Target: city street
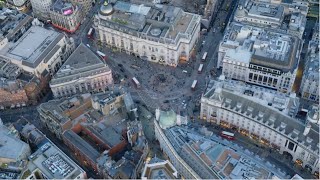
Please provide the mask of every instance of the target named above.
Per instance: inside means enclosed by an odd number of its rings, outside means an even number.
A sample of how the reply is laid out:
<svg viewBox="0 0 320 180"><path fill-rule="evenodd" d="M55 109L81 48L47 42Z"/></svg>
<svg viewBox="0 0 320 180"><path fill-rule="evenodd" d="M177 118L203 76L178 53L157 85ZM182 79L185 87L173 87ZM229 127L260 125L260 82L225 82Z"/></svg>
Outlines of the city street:
<svg viewBox="0 0 320 180"><path fill-rule="evenodd" d="M229 0L221 1L217 12L212 19L210 31L201 34L194 48L195 54L186 62L179 63L177 67L172 67L150 62L111 48L101 43L97 37L91 39L87 37L88 30L92 27L94 15L97 13L101 5L102 0L98 1L85 18L80 27L74 34L68 34L68 36L74 38L77 47L81 42L89 47L95 54L98 50L107 55L104 61L112 70L115 84L119 84L130 92L132 97L137 104L143 129L150 146L150 157L158 156L156 157L164 158L158 143L155 139L154 134L154 119L155 109L181 111L196 121L190 124L199 130L204 125L217 136L223 129L212 124L206 124L198 119L200 112L200 101L202 94L206 91L207 85L210 79L216 79L221 75L221 71L217 67L218 54L219 44L223 37L225 29L237 6L238 0ZM254 140L239 133L235 132L236 138L235 143L258 156L263 158L272 164L276 164L280 169L288 173L288 177L292 177L297 172L305 178L313 178L311 174L299 167L293 165L290 159L276 151L259 145ZM27 119L37 127L61 149L74 160L74 156L66 146L45 128L41 124L39 115L37 111L37 106L29 106L16 109L0 110L0 117L4 124L15 122L22 117ZM296 92L300 86L305 60L304 55L300 61L297 77L294 86ZM315 22L314 19L309 19L307 24L305 37L309 37ZM40 101L46 102L53 98L51 92ZM139 89L132 81L133 76L137 78L141 85ZM87 172L89 177L97 178L95 173L84 167ZM194 80L198 81L196 88L193 90L191 86ZM303 53L306 54L308 40L306 41L303 48ZM204 65L203 71L198 73L198 68L200 64ZM207 58L203 62L202 58L204 53L207 53Z"/></svg>

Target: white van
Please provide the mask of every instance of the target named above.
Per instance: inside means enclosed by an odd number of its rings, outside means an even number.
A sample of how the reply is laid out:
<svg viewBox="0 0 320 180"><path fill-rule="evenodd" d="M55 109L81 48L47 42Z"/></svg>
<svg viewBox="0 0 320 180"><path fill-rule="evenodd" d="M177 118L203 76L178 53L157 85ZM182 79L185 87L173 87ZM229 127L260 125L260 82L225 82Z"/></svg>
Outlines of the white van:
<svg viewBox="0 0 320 180"><path fill-rule="evenodd" d="M187 73L187 71L185 70L181 71L184 73Z"/></svg>

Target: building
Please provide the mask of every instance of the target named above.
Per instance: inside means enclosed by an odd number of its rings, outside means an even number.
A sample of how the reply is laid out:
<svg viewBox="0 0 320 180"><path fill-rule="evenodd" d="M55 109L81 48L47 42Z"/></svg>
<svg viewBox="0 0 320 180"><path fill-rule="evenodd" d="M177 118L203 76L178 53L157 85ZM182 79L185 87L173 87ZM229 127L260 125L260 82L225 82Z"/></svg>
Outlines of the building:
<svg viewBox="0 0 320 180"><path fill-rule="evenodd" d="M30 5L30 1L26 0L7 0L6 3L8 4L5 4L9 7L13 7L20 11L25 12L29 9Z"/></svg>
<svg viewBox="0 0 320 180"><path fill-rule="evenodd" d="M179 8L163 5L156 5L151 7L147 6L128 3L122 1L118 1L114 4L105 2L101 7L99 13L95 16L94 23L95 28L98 35L99 41L109 46L149 61L172 66L177 66L180 60L183 61L188 61L195 44L199 37L201 16L185 12Z"/></svg>
<svg viewBox="0 0 320 180"><path fill-rule="evenodd" d="M9 129L3 125L0 125L0 161L1 167L5 167L9 165L7 164L14 163L21 163L21 162L26 160L30 154L31 152L29 145L22 141L18 138L11 134Z"/></svg>
<svg viewBox="0 0 320 180"><path fill-rule="evenodd" d="M50 21L54 27L58 28L69 33L74 33L79 27L83 18L84 14L83 9L81 5L73 4L64 0L57 0L52 6L49 13L50 15Z"/></svg>
<svg viewBox="0 0 320 180"><path fill-rule="evenodd" d="M142 173L141 178L142 179L178 179L178 173L174 166L167 160L163 160L156 157L153 157L145 166Z"/></svg>
<svg viewBox="0 0 320 180"><path fill-rule="evenodd" d="M306 17L308 10L308 3L302 2L303 3L289 1L286 4L286 1L269 1L241 0L236 10L234 17L234 21L261 27L266 28L270 28L278 31L283 33L287 33L291 35L296 36L302 39L306 24Z"/></svg>
<svg viewBox="0 0 320 180"><path fill-rule="evenodd" d="M319 102L319 71L320 73L319 64L319 50L317 54L309 55L308 59L307 60L301 83L300 91L301 95L302 98L305 99L316 102Z"/></svg>
<svg viewBox="0 0 320 180"><path fill-rule="evenodd" d="M300 88L301 97L304 99L310 100L312 101L319 102L319 71L320 73L319 64L319 47L320 49L319 40L319 24L317 23L316 22L315 27L312 36L312 38L309 42L308 46L308 50L303 75Z"/></svg>
<svg viewBox="0 0 320 180"><path fill-rule="evenodd" d="M127 145L127 140L125 136L125 125L123 124L117 127L113 126L108 126L103 122L92 125L79 124L72 129L73 130L68 130L63 133L63 141L71 150L77 154L78 159L83 165L88 167L98 173L102 176L104 176L104 171L101 171L98 162L98 157L107 155L111 157L116 155L118 153L122 152Z"/></svg>
<svg viewBox="0 0 320 180"><path fill-rule="evenodd" d="M181 116L181 115L176 113L172 110L168 111L161 111L160 109L156 109L156 118L159 122L159 126L163 129L165 129L178 125L184 124L184 125L188 124L188 121L186 116Z"/></svg>
<svg viewBox="0 0 320 180"><path fill-rule="evenodd" d="M17 65L26 72L31 73L39 77L43 77L47 75L47 74L52 75L56 72L65 60L67 59L74 49L74 43L72 39L70 39L64 35L51 30L46 29L42 27L34 25L27 30L18 40L14 42L10 42L4 47L0 51L0 58L4 59L12 63Z"/></svg>
<svg viewBox="0 0 320 180"><path fill-rule="evenodd" d="M100 93L92 95L93 96L91 99L92 107L100 112L102 112L103 115L108 115L112 114L119 109L121 109L122 107L124 111L125 101L124 102L125 97L125 92L117 91L118 90L107 93ZM126 111L130 111L132 109L130 109Z"/></svg>
<svg viewBox="0 0 320 180"><path fill-rule="evenodd" d="M142 130L142 124L138 121L127 121L127 139L133 149L125 152L121 159L117 158L111 158L106 151L103 156L100 156L97 160L97 162L100 174L102 174L104 178L117 179L136 179L141 177L141 170L143 166L143 162L144 162L149 152L148 142L145 137Z"/></svg>
<svg viewBox="0 0 320 180"><path fill-rule="evenodd" d="M313 173L318 173L319 165L319 106L314 106L307 112L306 116L298 116L299 106L299 99L293 94L288 95L283 93L277 92L261 87L248 85L242 82L222 79L218 81L211 81L208 86L207 90L201 98L201 107L200 118L204 120L239 132L244 135L248 136L260 143L278 150L282 154L288 154L294 162L309 170Z"/></svg>
<svg viewBox="0 0 320 180"><path fill-rule="evenodd" d="M235 23L231 23L229 27L226 29L224 37L219 46L218 59L218 66L223 68L222 73L228 78L244 81L249 83L263 86L283 92L291 92L296 75L302 46L301 40L296 37L290 35L279 33L261 28Z"/></svg>
<svg viewBox="0 0 320 180"><path fill-rule="evenodd" d="M48 139L44 136L42 132L37 129L33 124L28 123L26 119L21 119L14 125L20 133L22 137L21 137L24 141L28 143L29 145L33 150L38 149L43 145L48 142Z"/></svg>
<svg viewBox="0 0 320 180"><path fill-rule="evenodd" d="M8 8L3 8L0 12L2 19L0 23L0 29L1 27L0 34L0 49L4 47L8 42L14 42L16 41L31 27L33 19L32 17L26 14L19 13L17 10L7 9Z"/></svg>
<svg viewBox="0 0 320 180"><path fill-rule="evenodd" d="M2 59L0 59L0 77L6 78L12 80L16 79L22 72L21 68L20 68L16 65Z"/></svg>
<svg viewBox="0 0 320 180"><path fill-rule="evenodd" d="M28 98L25 90L23 86L19 81L13 80L8 80L4 78L0 78L0 103L1 109L4 109L5 107L9 107L13 108L17 106L17 107L24 106L28 103Z"/></svg>
<svg viewBox="0 0 320 180"><path fill-rule="evenodd" d="M135 4L142 4L146 6L153 6L156 4L170 4L171 6L178 7L187 12L196 14L201 15L201 24L204 28L209 29L211 29L210 24L214 15L217 11L218 5L219 4L217 0L210 0L202 1L196 0L198 1L185 1L184 3L180 3L182 2L178 0L130 0L130 3Z"/></svg>
<svg viewBox="0 0 320 180"><path fill-rule="evenodd" d="M250 152L245 152L245 148L236 145L229 141L222 141L222 139L213 134L206 136L202 135L192 127L184 126L176 126L166 129L161 129L157 121L155 121L156 138L157 138L164 153L169 157L170 161L181 175L181 178L190 178L187 172L191 173L199 179L248 179L252 178L257 179L287 178L285 172L281 171L274 165L264 160ZM171 154L176 154L174 159ZM182 169L181 165L186 167Z"/></svg>
<svg viewBox="0 0 320 180"><path fill-rule="evenodd" d="M58 148L58 147L48 140L49 141L44 144L35 152L29 157L29 163L27 168L22 174L21 179L82 179L86 178L86 172Z"/></svg>
<svg viewBox="0 0 320 180"><path fill-rule="evenodd" d="M169 137L167 137L164 131L160 125L160 121L165 122L167 118L167 116L163 116L159 115L161 116L156 116L156 119L154 120L155 130L155 138L159 141L161 150L162 150L167 157L182 177L180 178L189 179L201 179L201 178L181 157L179 153L174 147L169 140ZM171 118L169 118L168 122L172 122ZM173 124L172 127L174 126Z"/></svg>
<svg viewBox="0 0 320 180"><path fill-rule="evenodd" d="M94 2L95 4L95 1L93 0L68 0L73 4L74 4L82 6L84 13L82 14L87 14L91 9Z"/></svg>
<svg viewBox="0 0 320 180"><path fill-rule="evenodd" d="M275 28L280 27L281 24L284 17L284 7L278 4L272 4L263 2L247 0L243 0L245 1L241 1L235 14L234 19L235 21L242 22L248 22L257 24L261 25L261 24Z"/></svg>
<svg viewBox="0 0 320 180"><path fill-rule="evenodd" d="M60 97L89 92L100 92L105 90L105 88L113 83L112 74L111 69L94 53L87 47L83 44L80 44L54 76L50 83L50 87L53 93L54 97Z"/></svg>
<svg viewBox="0 0 320 180"><path fill-rule="evenodd" d="M38 101L45 93L48 88L48 82L46 78L37 78L36 76L25 73L21 71L23 70L16 65L4 60L0 60L0 108L3 109L6 107L10 107L11 108L25 106L31 104L36 104Z"/></svg>
<svg viewBox="0 0 320 180"><path fill-rule="evenodd" d="M62 139L62 134L64 131L72 128L74 124L76 124L82 121L82 119L86 119L98 120L94 118L97 116L90 116L90 113L86 113L92 107L90 94L85 94L76 96L66 99L62 99L52 100L48 102L41 104L37 109L39 113L42 123L53 133L60 139Z"/></svg>
<svg viewBox="0 0 320 180"><path fill-rule="evenodd" d="M54 1L52 0L30 0L33 12L33 15L39 19L45 21L49 19L49 15L48 13Z"/></svg>
<svg viewBox="0 0 320 180"><path fill-rule="evenodd" d="M199 174L201 178L206 179L266 179L281 178L279 179L287 178L286 173L282 171L275 165L270 163L249 151L245 151L246 148L240 147L233 143L228 141L224 141L216 135L213 135L206 137L188 127L174 127L165 131L165 133L175 148L180 152L181 156L191 167L195 171Z"/></svg>

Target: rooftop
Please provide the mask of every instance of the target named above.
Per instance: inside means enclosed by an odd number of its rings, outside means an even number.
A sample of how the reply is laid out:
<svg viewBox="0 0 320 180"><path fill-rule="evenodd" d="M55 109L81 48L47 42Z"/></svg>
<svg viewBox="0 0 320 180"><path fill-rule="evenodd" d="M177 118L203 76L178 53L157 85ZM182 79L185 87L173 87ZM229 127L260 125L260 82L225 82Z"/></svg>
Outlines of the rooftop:
<svg viewBox="0 0 320 180"><path fill-rule="evenodd" d="M62 83L66 82L77 81L82 78L95 75L99 73L107 72L111 72L111 69L104 63L102 61L98 56L87 47L83 44L80 44L76 49L70 56L54 76L51 81L50 84L52 86Z"/></svg>
<svg viewBox="0 0 320 180"><path fill-rule="evenodd" d="M237 179L271 179L275 176L279 178L285 178L286 173L278 170L273 165L250 153L248 154L244 149L229 141L225 142L220 138L214 135L209 137L205 137L194 131L184 126L180 127L176 126L166 130L165 133L170 142L173 146L186 162L194 162L189 164L200 176L202 178L208 178ZM198 167L206 168L206 171L202 170Z"/></svg>
<svg viewBox="0 0 320 180"><path fill-rule="evenodd" d="M103 141L111 148L117 145L123 141L124 139L122 136L121 132L116 131L113 127L108 127L101 122L102 123L97 123L97 124L93 126L89 125L84 127L87 129L96 136Z"/></svg>
<svg viewBox="0 0 320 180"><path fill-rule="evenodd" d="M25 26L27 23L31 23L31 22L33 18L30 16L29 15L20 13L16 10L9 9L5 8L4 7L1 11L0 9L0 40L1 40L5 37L7 37L9 41L10 41L16 38L12 36L16 36L17 31L19 31L21 27Z"/></svg>
<svg viewBox="0 0 320 180"><path fill-rule="evenodd" d="M28 31L24 33L22 37L15 43L8 43L0 52L2 56L18 61L22 61L22 65L25 65L34 68L38 66L42 62L47 60L48 56L51 51L54 51L57 44L64 36L64 35L56 32L52 30L49 30L39 26L32 26Z"/></svg>
<svg viewBox="0 0 320 180"><path fill-rule="evenodd" d="M72 130L68 130L63 133L63 137L68 140L68 141L72 143L72 145L76 147L80 151L87 156L94 162L96 162L97 159L100 155L101 154L88 143L85 141L79 136L74 132Z"/></svg>
<svg viewBox="0 0 320 180"><path fill-rule="evenodd" d="M220 48L235 49L241 46L241 51L239 50L234 51L234 53L238 54L233 56L238 57L243 54L244 54L247 60L250 56L248 52L252 54L251 58L250 63L258 65L262 65L268 67L284 71L284 72L293 71L297 67L299 58L299 51L301 44L299 39L295 37L285 34L278 33L273 31L262 28L255 27L247 25L243 25L238 23L231 23L229 27L226 30ZM244 53L245 50L248 53ZM237 61L240 58L236 58ZM229 52L229 57L230 55L231 52Z"/></svg>
<svg viewBox="0 0 320 180"><path fill-rule="evenodd" d="M178 173L174 166L167 160L163 160L156 157L154 157L146 164L143 170L141 177L143 179L174 179L178 178Z"/></svg>
<svg viewBox="0 0 320 180"><path fill-rule="evenodd" d="M299 106L299 100L294 94L288 95L256 86L247 85L240 82L229 80L231 81L211 81L202 99L203 102L205 99L215 101L221 104L221 108L240 113L259 123L264 125L298 142L302 145L314 152L319 152L319 129L313 126L307 135L302 135L306 126L306 119L298 119L295 117Z"/></svg>
<svg viewBox="0 0 320 180"><path fill-rule="evenodd" d="M65 0L58 0L52 5L51 10L52 10L56 12L58 12L66 16L71 15L72 15L74 10L75 10L73 4Z"/></svg>
<svg viewBox="0 0 320 180"><path fill-rule="evenodd" d="M4 125L0 125L0 158L3 159L8 159L8 160L13 162L21 160L25 154L26 152L30 151L29 145L19 139L15 138L14 136L10 134L10 132Z"/></svg>
<svg viewBox="0 0 320 180"><path fill-rule="evenodd" d="M310 80L313 80L319 82L319 75L320 71L319 62L319 52L313 56L309 56L307 60L303 74L304 77Z"/></svg>
<svg viewBox="0 0 320 180"><path fill-rule="evenodd" d="M254 2L250 1L252 2L247 3L247 5L245 8L249 11L248 14L250 16L254 16L269 19L280 20L284 13L284 7L280 5L276 5L265 3L258 2Z"/></svg>
<svg viewBox="0 0 320 180"><path fill-rule="evenodd" d="M102 26L106 26L110 28L114 29L133 35L138 36L142 36L149 40L166 42L175 44L181 38L191 39L194 32L193 31L196 26L200 21L200 16L198 15L185 12L179 8L171 6L159 5L159 4L151 7L129 3L121 1L117 1L113 6L113 11L111 11L110 3L108 6L109 7L107 12L102 12L96 16L96 23Z"/></svg>
<svg viewBox="0 0 320 180"><path fill-rule="evenodd" d="M33 154L29 157L30 163L28 164L28 168L31 172L36 169L38 168L41 172L43 174L49 179L74 179L78 176L84 172L79 166L66 155L52 143L51 142L47 142L47 143L43 145Z"/></svg>
<svg viewBox="0 0 320 180"><path fill-rule="evenodd" d="M62 124L68 121L71 117L66 113L73 111L78 108L90 99L89 98L91 97L90 94L84 94L80 95L74 96L70 98L66 98L62 99L51 100L45 103L43 103L38 107L38 111L40 111L44 112L49 116L54 116L54 119L58 120ZM83 112L87 110L89 109L85 109Z"/></svg>
<svg viewBox="0 0 320 180"><path fill-rule="evenodd" d="M0 77L5 77L10 79L14 79L18 77L16 76L19 76L21 72L21 69L16 65L6 60L0 58Z"/></svg>

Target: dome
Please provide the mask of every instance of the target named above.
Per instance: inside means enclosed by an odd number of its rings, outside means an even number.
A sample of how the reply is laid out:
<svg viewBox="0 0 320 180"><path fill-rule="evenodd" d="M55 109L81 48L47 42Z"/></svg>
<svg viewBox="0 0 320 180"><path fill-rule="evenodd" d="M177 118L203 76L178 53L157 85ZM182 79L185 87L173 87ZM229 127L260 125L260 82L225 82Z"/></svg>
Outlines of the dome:
<svg viewBox="0 0 320 180"><path fill-rule="evenodd" d="M170 111L165 112L161 111L160 113L160 117L159 122L161 128L164 129L169 128L176 125L176 113L172 110Z"/></svg>
<svg viewBox="0 0 320 180"><path fill-rule="evenodd" d="M105 2L100 8L99 14L100 13L102 15L103 15L107 16L112 14L113 12L113 6L109 3Z"/></svg>

